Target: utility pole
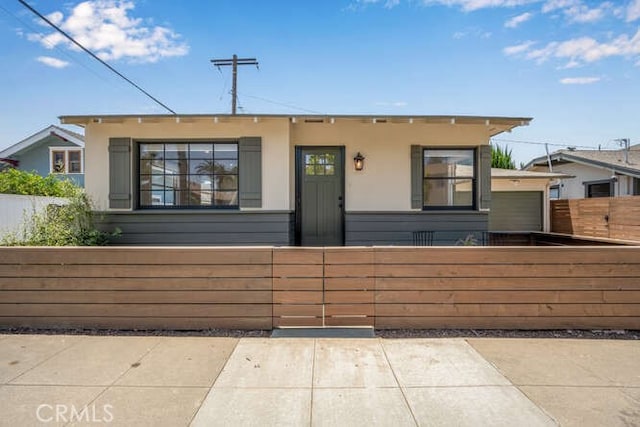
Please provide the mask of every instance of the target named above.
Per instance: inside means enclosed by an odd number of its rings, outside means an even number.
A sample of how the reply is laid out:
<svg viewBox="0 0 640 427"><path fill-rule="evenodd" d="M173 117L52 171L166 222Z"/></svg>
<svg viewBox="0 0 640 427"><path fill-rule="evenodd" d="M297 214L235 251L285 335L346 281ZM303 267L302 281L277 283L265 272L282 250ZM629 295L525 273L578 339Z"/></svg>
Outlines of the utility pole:
<svg viewBox="0 0 640 427"><path fill-rule="evenodd" d="M235 53L232 58L228 59L211 59L211 63L219 69L223 66L232 66L232 115L236 115L237 99L237 69L238 65L256 65L257 69L259 64L256 58L238 58Z"/></svg>
<svg viewBox="0 0 640 427"><path fill-rule="evenodd" d="M629 161L628 157L630 148L630 139L628 138L623 138L619 139L614 140L619 143L623 149L624 150L625 158L625 163L629 165Z"/></svg>

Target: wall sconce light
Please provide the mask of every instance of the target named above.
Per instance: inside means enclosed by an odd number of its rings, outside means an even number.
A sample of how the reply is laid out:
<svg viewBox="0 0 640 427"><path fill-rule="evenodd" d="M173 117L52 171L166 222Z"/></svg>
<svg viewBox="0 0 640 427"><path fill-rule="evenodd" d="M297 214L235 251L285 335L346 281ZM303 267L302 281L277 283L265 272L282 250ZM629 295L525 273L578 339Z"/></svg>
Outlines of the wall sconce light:
<svg viewBox="0 0 640 427"><path fill-rule="evenodd" d="M365 158L359 151L356 156L354 158L354 166L356 171L360 171L362 170L364 166L364 162Z"/></svg>

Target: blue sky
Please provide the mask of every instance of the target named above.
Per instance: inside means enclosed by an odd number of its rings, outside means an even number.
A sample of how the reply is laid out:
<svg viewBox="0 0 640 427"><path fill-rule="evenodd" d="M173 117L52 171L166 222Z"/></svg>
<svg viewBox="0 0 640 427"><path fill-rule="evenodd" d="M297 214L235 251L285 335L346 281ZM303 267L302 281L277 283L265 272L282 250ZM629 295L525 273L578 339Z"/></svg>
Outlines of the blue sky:
<svg viewBox="0 0 640 427"><path fill-rule="evenodd" d="M544 154L544 145L519 142L552 143L551 150L569 146L615 148L615 138L628 138L640 144L640 0L599 1L579 0L428 0L242 1L103 0L60 2L40 0L29 3L178 113L217 113L230 111L230 69L216 70L208 60L234 55L258 58L261 68L241 67L239 73L239 103L244 113L425 114L451 114L525 116L535 118L531 125L497 137L500 144L508 144L519 162ZM57 121L59 115L86 114L162 113L166 112L84 53L73 49L16 0L4 0L0 5L0 53L2 60L0 120L1 127L0 150Z"/></svg>

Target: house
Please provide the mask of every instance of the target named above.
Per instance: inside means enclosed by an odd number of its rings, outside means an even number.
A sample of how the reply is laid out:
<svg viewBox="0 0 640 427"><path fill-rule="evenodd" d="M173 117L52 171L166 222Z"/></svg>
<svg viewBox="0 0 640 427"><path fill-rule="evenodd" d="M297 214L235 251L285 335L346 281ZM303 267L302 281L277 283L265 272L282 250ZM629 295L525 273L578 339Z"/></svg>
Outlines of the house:
<svg viewBox="0 0 640 427"><path fill-rule="evenodd" d="M33 171L42 176L46 176L51 173L60 175L70 179L80 186L84 186L84 136L57 126L51 125L0 152L0 159L21 170Z"/></svg>
<svg viewBox="0 0 640 427"><path fill-rule="evenodd" d="M119 244L191 245L411 245L413 232L423 230L438 231L440 243L453 243L470 232L479 232L488 230L491 201L490 138L518 126L529 125L531 118L458 116L266 115L85 115L60 117L61 123L79 125L85 128L87 170L85 188L103 214L104 227L122 229Z"/></svg>
<svg viewBox="0 0 640 427"><path fill-rule="evenodd" d="M569 175L573 177L560 180L551 186L552 198L561 199L567 199L640 195L640 145L636 145L627 150L577 150L569 149L556 151L548 157L544 156L531 160L523 169L531 171L549 171L549 160L553 171Z"/></svg>
<svg viewBox="0 0 640 427"><path fill-rule="evenodd" d="M547 232L551 230L550 211L551 183L561 179L567 179L573 177L561 173L539 172L492 168L491 173L492 179L491 208L489 216L489 231L496 232L538 232L543 231Z"/></svg>

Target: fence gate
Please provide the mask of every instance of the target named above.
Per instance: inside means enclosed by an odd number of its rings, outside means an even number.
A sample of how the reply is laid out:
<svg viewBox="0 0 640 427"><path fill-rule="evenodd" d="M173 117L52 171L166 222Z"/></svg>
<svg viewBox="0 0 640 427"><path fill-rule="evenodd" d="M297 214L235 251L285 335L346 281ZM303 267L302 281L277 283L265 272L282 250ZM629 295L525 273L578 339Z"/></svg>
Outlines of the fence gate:
<svg viewBox="0 0 640 427"><path fill-rule="evenodd" d="M351 248L347 251L342 248L284 248L274 250L273 281L273 327L328 327L351 326L374 326L374 299L373 250L369 248L355 249Z"/></svg>

